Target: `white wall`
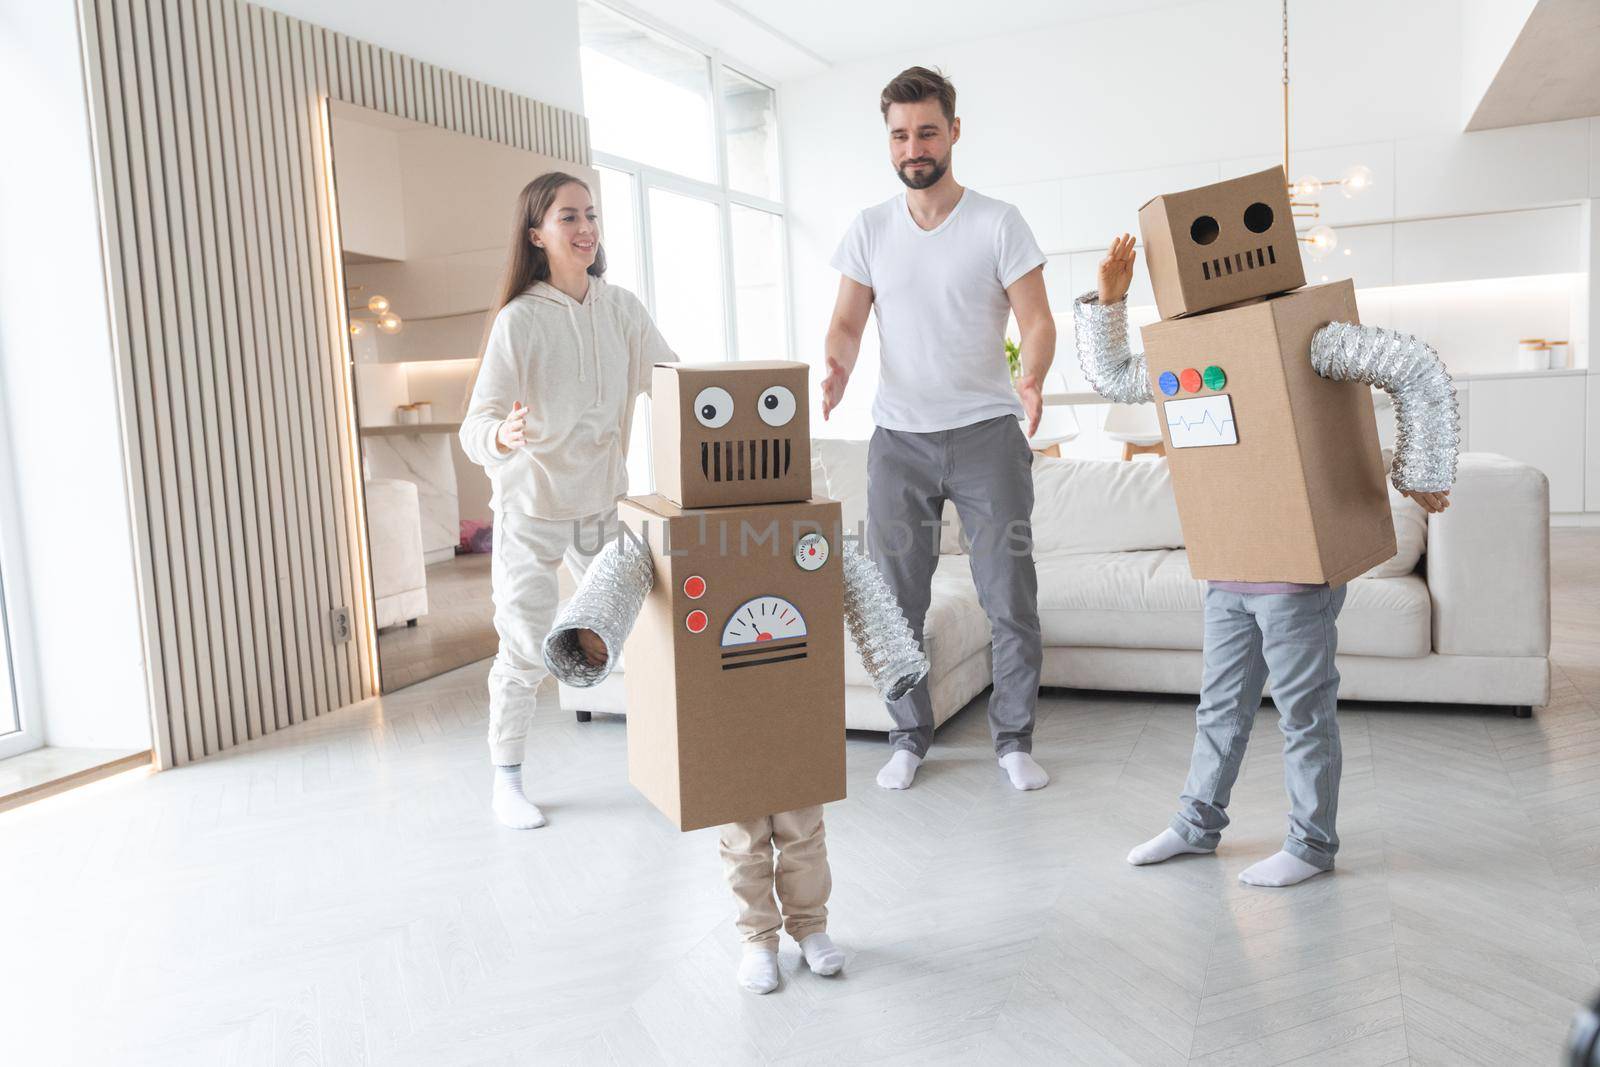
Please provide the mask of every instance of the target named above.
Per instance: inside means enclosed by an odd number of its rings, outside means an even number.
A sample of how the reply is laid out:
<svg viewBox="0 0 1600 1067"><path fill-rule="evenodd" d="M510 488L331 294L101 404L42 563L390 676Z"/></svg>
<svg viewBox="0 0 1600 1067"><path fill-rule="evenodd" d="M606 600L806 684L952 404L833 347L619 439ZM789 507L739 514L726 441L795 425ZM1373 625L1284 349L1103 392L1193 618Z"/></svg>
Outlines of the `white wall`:
<svg viewBox="0 0 1600 1067"><path fill-rule="evenodd" d="M0 0L0 100L0 140L10 164L0 168L0 430L6 438L0 462L9 462L11 497L0 501L6 587L16 648L19 691L25 717L44 720L43 737L50 744L139 750L150 745L150 724L106 291L75 4Z"/></svg>
<svg viewBox="0 0 1600 1067"><path fill-rule="evenodd" d="M263 5L308 21L484 81L564 109L582 112L576 0L474 0L452 4L439 0L271 0Z"/></svg>
<svg viewBox="0 0 1600 1067"><path fill-rule="evenodd" d="M902 190L889 165L877 94L891 75L914 62L942 67L957 85L964 134L954 159L960 181L1018 204L1051 258L1046 278L1057 315L1068 313L1072 294L1091 285L1097 251L1120 230L1136 230L1136 209L1148 195L1202 184L1274 164L1281 158L1281 55L1277 6L1254 0L1217 1L1051 27L841 65L815 77L782 84L780 98L786 200L789 208L797 353L817 362L838 279L826 261L855 212ZM1308 266L1308 276L1353 276L1362 287L1440 280L1419 269L1439 247L1470 240L1473 232L1511 232L1495 221L1470 221L1477 213L1522 213L1503 222L1539 233L1550 216L1521 209L1578 203L1592 194L1597 119L1462 135L1463 12L1456 0L1352 0L1338 4L1295 4L1292 9L1292 173L1336 177L1349 163L1364 162L1375 171L1375 186L1359 200L1324 192L1325 220L1342 227L1354 255ZM1514 273L1549 275L1558 298L1571 300L1581 212L1566 210L1571 235L1546 243ZM875 339L870 328L860 370L827 432L858 437L870 430L869 405L876 382ZM1057 366L1074 371L1070 331L1063 330ZM1474 258L1471 277L1493 277L1482 272L1486 254ZM1456 215L1444 224L1402 221Z"/></svg>
<svg viewBox="0 0 1600 1067"><path fill-rule="evenodd" d="M344 251L396 260L407 258L402 169L400 163L400 141L397 131L359 122L341 121L342 109L336 109L333 124L335 146L335 178L339 207L340 236Z"/></svg>

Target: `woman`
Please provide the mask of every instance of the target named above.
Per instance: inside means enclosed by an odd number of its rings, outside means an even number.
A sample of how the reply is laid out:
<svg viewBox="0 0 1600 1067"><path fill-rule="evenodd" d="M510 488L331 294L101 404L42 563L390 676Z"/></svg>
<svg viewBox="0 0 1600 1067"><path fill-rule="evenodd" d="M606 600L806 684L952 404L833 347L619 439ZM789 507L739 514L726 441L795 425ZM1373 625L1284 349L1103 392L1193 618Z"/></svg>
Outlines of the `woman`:
<svg viewBox="0 0 1600 1067"><path fill-rule="evenodd" d="M525 738L535 711L558 709L557 684L542 664L541 647L558 603L558 566L564 561L579 578L615 521L615 501L627 492L626 454L636 396L649 391L653 363L675 359L638 299L626 290L607 285L597 216L589 187L576 177L556 171L529 182L518 198L508 265L459 438L467 455L490 474L495 516L492 580L499 651L489 675L489 745L494 771L493 810L502 823L517 830L542 826L546 818L525 795L520 772Z"/></svg>

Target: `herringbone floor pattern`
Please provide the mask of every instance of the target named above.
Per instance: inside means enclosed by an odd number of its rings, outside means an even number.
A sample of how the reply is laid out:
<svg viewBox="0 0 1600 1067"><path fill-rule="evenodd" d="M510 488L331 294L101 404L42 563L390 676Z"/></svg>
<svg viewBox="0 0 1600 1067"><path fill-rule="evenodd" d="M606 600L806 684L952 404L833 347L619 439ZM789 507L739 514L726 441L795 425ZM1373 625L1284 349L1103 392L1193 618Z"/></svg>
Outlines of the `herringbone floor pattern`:
<svg viewBox="0 0 1600 1067"><path fill-rule="evenodd" d="M1530 721L1479 712L1352 706L1342 718L1346 755L1338 871L1290 891L1246 889L1237 871L1277 847L1284 824L1278 737L1265 711L1234 802L1235 825L1218 854L1135 871L1122 861L1127 849L1165 824L1192 740L1189 700L1053 691L1043 699L1035 752L1056 780L1034 795L1011 791L990 757L981 701L950 722L913 790L891 795L871 783L885 748L865 735L849 742L851 798L829 808L834 934L853 954L845 976L818 980L784 943L784 988L764 999L741 993L731 980L738 951L712 830L679 835L625 784L623 721L540 721L531 735L527 775L552 824L533 833L502 831L488 818L482 664L172 773L113 780L0 817L0 1058L11 1064L931 1063L1554 1063L1571 1011L1600 984L1600 532L1558 531L1554 699Z"/></svg>

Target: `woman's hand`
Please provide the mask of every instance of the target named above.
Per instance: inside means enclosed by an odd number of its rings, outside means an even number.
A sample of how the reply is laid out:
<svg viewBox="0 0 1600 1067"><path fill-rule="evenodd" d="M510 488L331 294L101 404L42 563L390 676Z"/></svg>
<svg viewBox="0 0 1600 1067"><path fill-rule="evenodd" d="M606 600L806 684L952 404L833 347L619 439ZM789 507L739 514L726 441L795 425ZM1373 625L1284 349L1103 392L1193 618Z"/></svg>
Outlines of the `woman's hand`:
<svg viewBox="0 0 1600 1067"><path fill-rule="evenodd" d="M1420 505L1428 513L1433 514L1442 512L1449 507L1449 490L1442 492L1426 492L1404 491L1404 495L1410 498Z"/></svg>
<svg viewBox="0 0 1600 1067"><path fill-rule="evenodd" d="M592 629L581 628L576 631L578 644L590 665L597 668L605 666L610 656L606 645L602 638Z"/></svg>
<svg viewBox="0 0 1600 1067"><path fill-rule="evenodd" d="M1099 264L1097 275L1099 304L1108 305L1121 301L1126 295L1131 285L1136 257L1135 240L1131 235L1124 233L1113 241L1106 255Z"/></svg>
<svg viewBox="0 0 1600 1067"><path fill-rule="evenodd" d="M518 450L526 443L525 424L527 408L517 401L506 419L502 421L496 432L496 444L501 454L507 454Z"/></svg>

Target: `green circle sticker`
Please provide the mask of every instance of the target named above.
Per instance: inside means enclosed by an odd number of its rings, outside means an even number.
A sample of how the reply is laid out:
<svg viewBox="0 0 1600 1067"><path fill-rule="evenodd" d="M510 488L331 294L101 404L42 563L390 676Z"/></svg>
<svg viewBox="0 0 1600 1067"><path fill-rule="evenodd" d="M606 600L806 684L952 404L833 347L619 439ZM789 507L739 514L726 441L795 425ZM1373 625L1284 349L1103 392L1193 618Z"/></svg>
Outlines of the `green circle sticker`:
<svg viewBox="0 0 1600 1067"><path fill-rule="evenodd" d="M1218 366L1212 365L1205 369L1203 376L1205 386L1212 390L1220 390L1226 385L1227 379L1225 372Z"/></svg>

